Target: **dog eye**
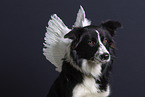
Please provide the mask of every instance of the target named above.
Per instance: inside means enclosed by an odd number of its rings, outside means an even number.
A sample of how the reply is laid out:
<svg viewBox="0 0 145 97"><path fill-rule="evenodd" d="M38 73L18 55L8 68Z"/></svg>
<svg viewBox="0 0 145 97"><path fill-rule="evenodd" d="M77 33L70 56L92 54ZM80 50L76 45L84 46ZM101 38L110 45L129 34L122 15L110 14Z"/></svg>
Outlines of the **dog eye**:
<svg viewBox="0 0 145 97"><path fill-rule="evenodd" d="M104 39L103 43L106 44L107 43L107 39Z"/></svg>
<svg viewBox="0 0 145 97"><path fill-rule="evenodd" d="M92 41L88 41L88 43L90 46L94 46L96 43Z"/></svg>

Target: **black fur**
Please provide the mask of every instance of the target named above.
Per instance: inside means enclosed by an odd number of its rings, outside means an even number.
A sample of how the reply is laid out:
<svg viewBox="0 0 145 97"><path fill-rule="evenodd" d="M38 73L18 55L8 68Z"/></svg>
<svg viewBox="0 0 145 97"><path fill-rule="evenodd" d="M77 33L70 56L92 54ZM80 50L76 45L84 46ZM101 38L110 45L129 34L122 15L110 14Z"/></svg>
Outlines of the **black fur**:
<svg viewBox="0 0 145 97"><path fill-rule="evenodd" d="M54 83L51 88L47 96L48 97L72 97L72 92L73 88L77 85L76 84L82 83L83 79L83 74L79 71L75 69L77 68L75 68L69 63L65 61L63 63L62 71L59 76Z"/></svg>
<svg viewBox="0 0 145 97"><path fill-rule="evenodd" d="M74 40L72 43L71 48L71 53L76 52L78 53L74 56L80 57L79 58L80 60L80 58L89 60L94 57L94 53L97 51L99 46L97 42L98 42L97 35L95 29L91 29L88 27L84 28L74 28L71 32L66 35L65 34L65 38L70 38ZM88 45L88 42L91 41L94 43L96 43L96 45L91 45L93 46ZM72 56L74 57L73 53Z"/></svg>
<svg viewBox="0 0 145 97"><path fill-rule="evenodd" d="M69 38L73 40L71 44L70 51L70 55L74 62L80 69L82 65L82 60L84 59L92 61L95 60L94 57L94 55L97 51L99 46L98 42L98 38L96 32L96 30L99 31L102 43L105 40L107 40L107 43L104 43L104 45L107 49L109 52L111 56L111 59L109 63L102 64L102 73L100 77L99 75L99 80L97 79L95 79L97 84L99 84L99 87L100 91L105 91L107 88L108 83L109 85L109 78L112 67L113 59L114 61L115 51L115 46L114 42L113 37L115 34L115 30L119 27L121 27L121 25L119 22L113 21L108 21L103 23L99 26L95 26L91 25L86 27L83 27L75 28L63 37L68 38ZM64 59L62 70L59 76L54 83L51 88L49 92L47 97L72 97L73 93L72 92L74 88L77 84L82 83L85 73L83 72L82 72L73 66L72 66L71 62L68 62L64 57L63 61ZM90 43L91 45L87 44Z"/></svg>

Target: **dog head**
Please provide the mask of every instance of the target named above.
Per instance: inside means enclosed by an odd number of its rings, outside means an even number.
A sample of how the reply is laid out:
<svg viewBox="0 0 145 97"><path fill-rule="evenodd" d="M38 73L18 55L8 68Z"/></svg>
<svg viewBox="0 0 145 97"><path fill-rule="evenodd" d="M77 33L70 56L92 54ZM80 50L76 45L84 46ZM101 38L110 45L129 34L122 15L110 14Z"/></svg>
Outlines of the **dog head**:
<svg viewBox="0 0 145 97"><path fill-rule="evenodd" d="M63 37L68 38L73 40L71 45L70 54L75 62L78 63L80 59L86 59L92 61L103 63L106 63L110 61L111 59L112 54L111 54L115 47L114 46L114 42L113 37L115 34L115 30L119 27L121 27L121 24L119 22L113 21L108 21L103 23L99 26L90 26L75 28Z"/></svg>

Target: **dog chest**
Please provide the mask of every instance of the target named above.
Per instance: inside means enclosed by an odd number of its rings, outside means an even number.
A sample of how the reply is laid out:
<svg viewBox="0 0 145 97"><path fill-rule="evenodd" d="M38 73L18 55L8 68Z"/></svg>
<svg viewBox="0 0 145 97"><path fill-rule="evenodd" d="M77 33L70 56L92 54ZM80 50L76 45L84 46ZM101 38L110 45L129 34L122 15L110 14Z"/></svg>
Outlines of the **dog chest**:
<svg viewBox="0 0 145 97"><path fill-rule="evenodd" d="M73 90L73 97L82 97L84 95L93 93L97 93L98 90L97 89L98 86L95 81L94 78L88 77L84 77L83 83L76 85L74 89Z"/></svg>
<svg viewBox="0 0 145 97"><path fill-rule="evenodd" d="M85 75L83 82L80 84L76 85L74 89L73 90L73 96L71 97L107 97L109 94L110 92L109 87L108 85L107 91L100 91L99 86L100 85L96 84L95 79L91 77L86 77Z"/></svg>

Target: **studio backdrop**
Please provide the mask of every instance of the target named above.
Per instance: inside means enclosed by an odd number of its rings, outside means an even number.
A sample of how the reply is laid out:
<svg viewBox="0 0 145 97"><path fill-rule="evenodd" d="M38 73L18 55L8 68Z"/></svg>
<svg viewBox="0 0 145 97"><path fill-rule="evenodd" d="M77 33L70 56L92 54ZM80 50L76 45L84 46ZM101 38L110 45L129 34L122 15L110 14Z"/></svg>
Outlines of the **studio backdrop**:
<svg viewBox="0 0 145 97"><path fill-rule="evenodd" d="M112 20L120 21L123 26L121 29L118 29L115 37L117 50L116 53L117 57L114 62L113 67L111 78L111 97L145 97L144 86L145 88L145 17L145 1L143 0L137 1L139 0L1 0L0 7L0 63L0 97L46 97L47 94L51 86L59 74L59 73L55 71L55 67L45 58L42 51L43 47L44 38L48 21L51 15L55 13L60 17L69 28L71 28L76 19L76 15L81 4L82 5L87 14L87 18L91 20L93 25L99 25L100 23L109 19Z"/></svg>

